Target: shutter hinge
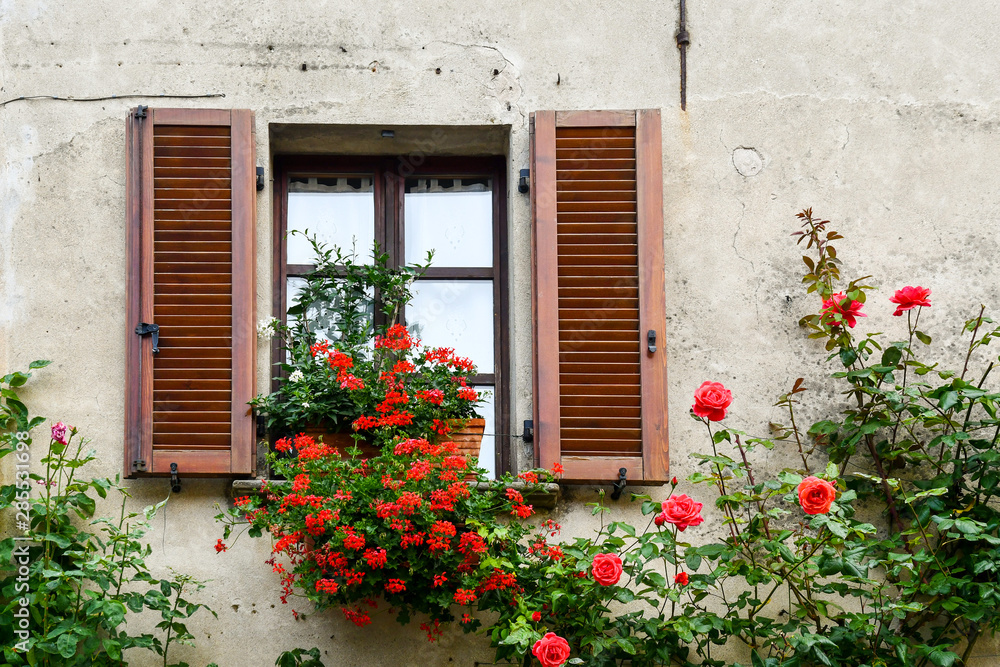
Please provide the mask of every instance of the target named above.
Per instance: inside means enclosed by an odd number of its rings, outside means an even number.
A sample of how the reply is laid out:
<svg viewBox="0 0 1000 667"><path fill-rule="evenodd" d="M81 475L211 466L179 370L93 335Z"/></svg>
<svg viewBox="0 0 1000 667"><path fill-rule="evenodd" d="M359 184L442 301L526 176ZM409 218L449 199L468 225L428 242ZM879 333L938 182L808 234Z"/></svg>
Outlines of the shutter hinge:
<svg viewBox="0 0 1000 667"><path fill-rule="evenodd" d="M135 459L132 463L132 472L146 472L146 461L143 459Z"/></svg>
<svg viewBox="0 0 1000 667"><path fill-rule="evenodd" d="M259 192L265 190L265 171L263 167L258 166L255 171L256 175L256 190Z"/></svg>
<svg viewBox="0 0 1000 667"><path fill-rule="evenodd" d="M139 105L134 113L134 117L138 119L143 119L147 117L147 113L148 107L147 105Z"/></svg>
<svg viewBox="0 0 1000 667"><path fill-rule="evenodd" d="M141 322L135 327L135 333L140 336L152 335L152 351L154 355L159 352L158 344L159 334L159 326L156 324L152 324Z"/></svg>
<svg viewBox="0 0 1000 667"><path fill-rule="evenodd" d="M534 431L533 420L524 420L523 425L523 433L522 438L523 442L528 443L532 443L534 438Z"/></svg>
<svg viewBox="0 0 1000 667"><path fill-rule="evenodd" d="M529 192L530 188L529 181L530 173L530 169L521 169L519 173L518 192L523 194Z"/></svg>

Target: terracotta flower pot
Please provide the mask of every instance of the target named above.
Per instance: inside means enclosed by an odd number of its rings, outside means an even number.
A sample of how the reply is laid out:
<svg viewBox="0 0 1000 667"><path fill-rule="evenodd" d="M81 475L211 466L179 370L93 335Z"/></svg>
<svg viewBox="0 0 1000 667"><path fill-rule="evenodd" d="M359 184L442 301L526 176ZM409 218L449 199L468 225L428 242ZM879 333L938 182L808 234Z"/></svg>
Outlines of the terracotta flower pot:
<svg viewBox="0 0 1000 667"><path fill-rule="evenodd" d="M450 420L449 425L455 425L456 430L444 436L438 436L434 441L439 442L452 441L458 446L460 453L467 457L479 458L480 448L485 429L485 419L476 418L468 420ZM324 425L309 425L300 431L317 440L321 437L325 444L335 447L342 453L356 444L350 433L330 431ZM356 445L362 450L361 459L373 458L380 453L376 447L367 441L362 441ZM465 426L456 426L464 421Z"/></svg>

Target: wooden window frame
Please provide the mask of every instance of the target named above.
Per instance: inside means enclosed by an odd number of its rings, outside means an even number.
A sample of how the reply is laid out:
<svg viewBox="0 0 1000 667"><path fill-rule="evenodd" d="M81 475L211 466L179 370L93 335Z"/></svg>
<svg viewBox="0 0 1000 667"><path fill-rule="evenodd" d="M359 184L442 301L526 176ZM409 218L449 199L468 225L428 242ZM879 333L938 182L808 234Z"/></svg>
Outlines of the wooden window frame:
<svg viewBox="0 0 1000 667"><path fill-rule="evenodd" d="M390 265L399 266L403 261L405 245L405 180L411 178L451 176L457 178L490 177L493 185L493 266L488 268L430 267L421 279L456 280L492 279L493 283L494 317L494 373L471 376L469 384L492 384L495 389L495 427L487 424L487 432L495 430L496 468L498 475L515 469L510 442L510 398L508 252L506 159L502 156L470 157L426 157L416 166L407 157L375 156L278 155L274 160L273 284L273 316L286 324L287 278L307 274L313 265L286 265L287 208L289 179L293 176L373 176L375 219L375 240L389 257ZM277 364L281 354L280 341L273 339L271 350L272 365ZM274 379L271 390L278 390L280 380Z"/></svg>
<svg viewBox="0 0 1000 667"><path fill-rule="evenodd" d="M625 469L628 481L663 484L668 478L667 404L665 326L661 117L658 109L631 111L536 111L530 117L531 206L533 223L532 260L534 282L532 303L534 376L533 381L536 461L547 469L559 462L566 469L566 481L585 483L617 479L619 469ZM635 127L637 260L639 300L641 434L642 448L640 457L586 456L563 456L561 446L559 312L552 306L558 303L558 236L556 137L558 128ZM657 353L646 352L645 336L648 331L656 332Z"/></svg>

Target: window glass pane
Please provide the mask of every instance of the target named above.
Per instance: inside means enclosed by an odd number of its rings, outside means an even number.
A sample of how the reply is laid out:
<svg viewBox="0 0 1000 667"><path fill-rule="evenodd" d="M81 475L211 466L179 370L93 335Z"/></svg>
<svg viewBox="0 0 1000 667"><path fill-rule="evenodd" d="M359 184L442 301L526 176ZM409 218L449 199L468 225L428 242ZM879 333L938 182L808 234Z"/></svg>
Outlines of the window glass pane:
<svg viewBox="0 0 1000 667"><path fill-rule="evenodd" d="M476 364L480 373L494 373L494 330L493 283L489 280L417 280L413 287L414 298L406 310L406 323L411 332L428 347L452 347L459 356L468 357Z"/></svg>
<svg viewBox="0 0 1000 667"><path fill-rule="evenodd" d="M292 177L289 184L287 222L288 231L306 231L328 246L338 246L347 254L354 250L360 258L370 258L374 240L374 190L372 177ZM314 264L312 246L302 235L289 233L287 241L287 264Z"/></svg>
<svg viewBox="0 0 1000 667"><path fill-rule="evenodd" d="M405 258L407 263L423 261L429 250L434 250L433 267L489 267L493 265L493 207L492 178L415 178L406 180L404 200L405 237Z"/></svg>
<svg viewBox="0 0 1000 667"><path fill-rule="evenodd" d="M495 390L494 386L476 385L475 389L480 392L486 391L490 393L478 407L478 411L485 420L485 431L480 450L478 465L488 471L487 479L496 479L495 431Z"/></svg>
<svg viewBox="0 0 1000 667"><path fill-rule="evenodd" d="M316 333L318 340L324 340L337 341L340 337L337 325L338 317L337 310L338 304L336 299L322 303L316 302L307 310L307 315L310 326L310 330ZM296 304L300 293L306 282L305 278L297 277L288 277L287 281L286 298L286 310ZM366 304L367 322L370 331L374 310L373 294L369 292L369 300ZM291 327L294 323L295 316L289 316L287 324ZM373 340L369 340L370 345L373 346Z"/></svg>

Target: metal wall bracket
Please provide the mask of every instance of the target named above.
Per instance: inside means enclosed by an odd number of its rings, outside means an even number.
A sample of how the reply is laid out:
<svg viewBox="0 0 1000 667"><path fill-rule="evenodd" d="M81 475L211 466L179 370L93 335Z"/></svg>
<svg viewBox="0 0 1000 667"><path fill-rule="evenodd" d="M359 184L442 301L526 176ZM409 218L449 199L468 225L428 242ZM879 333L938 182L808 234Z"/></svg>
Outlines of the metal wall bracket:
<svg viewBox="0 0 1000 667"><path fill-rule="evenodd" d="M256 190L259 192L265 190L265 172L264 168L257 166L256 169Z"/></svg>
<svg viewBox="0 0 1000 667"><path fill-rule="evenodd" d="M623 467L619 469L619 478L617 482L613 483L613 491L611 495L611 500L618 500L620 497L626 485L627 468Z"/></svg>
<svg viewBox="0 0 1000 667"><path fill-rule="evenodd" d="M147 117L148 106L144 105L138 105L138 106L133 116L138 119L143 119Z"/></svg>
<svg viewBox="0 0 1000 667"><path fill-rule="evenodd" d="M132 461L132 472L146 472L146 461L143 459L137 459Z"/></svg>
<svg viewBox="0 0 1000 667"><path fill-rule="evenodd" d="M530 169L521 169L519 173L518 192L524 194L529 192L530 188L529 181L530 173Z"/></svg>
<svg viewBox="0 0 1000 667"><path fill-rule="evenodd" d="M534 434L533 420L524 420L523 425L523 431L522 440L526 443L532 443Z"/></svg>
<svg viewBox="0 0 1000 667"><path fill-rule="evenodd" d="M177 463L170 463L171 479L171 491L174 493L179 493L181 490L181 485L178 474L178 467Z"/></svg>

